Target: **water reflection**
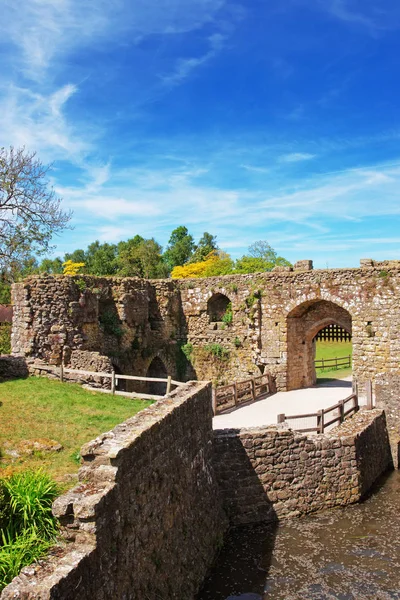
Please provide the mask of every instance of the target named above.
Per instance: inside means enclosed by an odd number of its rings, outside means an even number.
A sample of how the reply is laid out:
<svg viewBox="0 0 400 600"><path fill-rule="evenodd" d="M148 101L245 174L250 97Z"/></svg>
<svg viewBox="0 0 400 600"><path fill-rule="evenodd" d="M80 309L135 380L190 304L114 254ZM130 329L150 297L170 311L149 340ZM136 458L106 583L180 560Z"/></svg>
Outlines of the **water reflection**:
<svg viewBox="0 0 400 600"><path fill-rule="evenodd" d="M327 599L346 600L373 600L400 599L400 471L390 474L363 503L292 521L276 526L261 525L239 528L231 532L214 570L198 597L198 600L323 600Z"/></svg>

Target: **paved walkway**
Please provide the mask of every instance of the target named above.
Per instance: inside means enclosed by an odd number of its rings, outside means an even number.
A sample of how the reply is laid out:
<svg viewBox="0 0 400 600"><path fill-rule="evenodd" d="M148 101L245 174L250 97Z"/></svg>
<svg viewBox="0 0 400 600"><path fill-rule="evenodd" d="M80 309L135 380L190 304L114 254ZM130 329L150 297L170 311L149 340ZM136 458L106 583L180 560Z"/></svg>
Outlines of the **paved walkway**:
<svg viewBox="0 0 400 600"><path fill-rule="evenodd" d="M334 380L314 387L288 392L279 392L267 398L218 416L214 417L213 422L214 429L218 429L252 427L268 425L277 423L277 415L281 413L288 415L311 413L330 406L350 395L352 391L351 377L340 380ZM363 404L363 398L359 398L359 403Z"/></svg>

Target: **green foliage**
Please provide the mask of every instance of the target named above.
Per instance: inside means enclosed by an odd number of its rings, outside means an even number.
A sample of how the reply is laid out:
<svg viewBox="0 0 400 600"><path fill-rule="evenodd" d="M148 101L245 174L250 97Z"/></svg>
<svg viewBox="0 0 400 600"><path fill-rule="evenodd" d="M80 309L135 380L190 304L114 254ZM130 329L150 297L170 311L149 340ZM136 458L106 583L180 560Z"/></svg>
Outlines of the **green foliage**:
<svg viewBox="0 0 400 600"><path fill-rule="evenodd" d="M0 304L10 304L11 302L11 285L9 282L5 281L0 281Z"/></svg>
<svg viewBox="0 0 400 600"><path fill-rule="evenodd" d="M222 317L222 320L225 325L231 325L233 320L232 304L230 301L229 304L227 306L225 313Z"/></svg>
<svg viewBox="0 0 400 600"><path fill-rule="evenodd" d="M242 347L241 346L241 341L239 337L238 339L237 335L234 339L234 342L233 342L236 348Z"/></svg>
<svg viewBox="0 0 400 600"><path fill-rule="evenodd" d="M123 333L120 320L119 319L117 313L111 310L106 310L99 315L99 321L105 334L113 335L119 338L122 337Z"/></svg>
<svg viewBox="0 0 400 600"><path fill-rule="evenodd" d="M162 247L152 238L147 240L138 235L133 238L119 243L117 261L118 266L117 273L120 276L135 276L150 279L168 277L168 268L162 256Z"/></svg>
<svg viewBox="0 0 400 600"><path fill-rule="evenodd" d="M0 325L0 354L11 354L11 330L12 326L11 323L4 323Z"/></svg>
<svg viewBox="0 0 400 600"><path fill-rule="evenodd" d="M211 264L206 270L204 274L205 277L220 276L232 273L234 269L234 262L230 256L230 255L222 251L218 251L218 260Z"/></svg>
<svg viewBox="0 0 400 600"><path fill-rule="evenodd" d="M187 343L181 346L181 349L184 354L189 362L191 362L194 348L192 343L188 342Z"/></svg>
<svg viewBox="0 0 400 600"><path fill-rule="evenodd" d="M60 274L64 273L63 272L63 261L59 258L54 259L44 258L41 262L38 268L38 273ZM85 261L77 260L72 262L81 263Z"/></svg>
<svg viewBox="0 0 400 600"><path fill-rule="evenodd" d="M383 270L379 272L379 277L384 278L386 278L390 276L389 272L384 270Z"/></svg>
<svg viewBox="0 0 400 600"><path fill-rule="evenodd" d="M138 337L136 337L132 340L131 345L131 349L134 351L136 351L140 349L140 343Z"/></svg>
<svg viewBox="0 0 400 600"><path fill-rule="evenodd" d="M224 348L221 344L217 343L210 343L212 344L207 344L204 348L204 350L220 360L225 361L229 360L230 354L228 349Z"/></svg>
<svg viewBox="0 0 400 600"><path fill-rule="evenodd" d="M16 473L7 478L0 480L0 508L1 522L0 559L0 591L17 575L21 569L42 557L55 541L58 530L58 524L51 511L52 504L59 492L58 486L47 474L40 470L36 471L27 471Z"/></svg>
<svg viewBox="0 0 400 600"><path fill-rule="evenodd" d="M176 266L183 266L191 257L195 247L193 236L189 234L188 229L184 226L180 226L172 231L167 248L164 254L164 258L170 270L171 270Z"/></svg>
<svg viewBox="0 0 400 600"><path fill-rule="evenodd" d="M86 290L87 286L85 280L82 278L78 278L74 280L74 281L78 288L82 293Z"/></svg>
<svg viewBox="0 0 400 600"><path fill-rule="evenodd" d="M219 249L216 242L216 237L207 232L204 232L190 259L190 262L193 263L204 261L209 254L214 251Z"/></svg>
<svg viewBox="0 0 400 600"><path fill-rule="evenodd" d="M262 297L262 293L261 290L257 290L253 292L245 299L245 302L248 308L251 308L256 302L258 300Z"/></svg>

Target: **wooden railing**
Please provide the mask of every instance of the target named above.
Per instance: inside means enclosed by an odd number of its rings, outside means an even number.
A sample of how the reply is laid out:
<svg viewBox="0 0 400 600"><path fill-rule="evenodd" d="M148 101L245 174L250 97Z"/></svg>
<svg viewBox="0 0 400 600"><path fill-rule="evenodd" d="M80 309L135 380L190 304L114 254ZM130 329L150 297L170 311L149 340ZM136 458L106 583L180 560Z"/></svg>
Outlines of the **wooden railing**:
<svg viewBox="0 0 400 600"><path fill-rule="evenodd" d="M178 387L183 385L185 383L173 380L171 376L164 378L157 378L141 376L137 376L118 374L113 371L111 372L102 372L88 371L68 368L61 364L59 370L60 380L64 382L64 375L67 374L80 375L83 377L95 377L110 378L110 391L113 395L117 393L123 393L116 390L118 380L137 381L166 383L166 396L170 393L172 386ZM139 398L141 397L162 398L163 396L152 394L145 394L133 392L132 395ZM100 387L97 391L102 391Z"/></svg>
<svg viewBox="0 0 400 600"><path fill-rule="evenodd" d="M336 423L340 424L350 415L355 414L359 409L358 396L354 393L329 408L320 410L316 413L312 413L288 416L284 414L279 414L277 419L278 423L288 423L291 429L301 432L310 432L323 433L326 428ZM309 421L309 420L314 418L315 426L299 427L300 424L290 423L294 421L305 420ZM309 425L309 423L303 423L300 425ZM330 414L336 412L335 415ZM327 415L330 415L327 420ZM349 408L346 407L350 404Z"/></svg>
<svg viewBox="0 0 400 600"><path fill-rule="evenodd" d="M315 360L315 368L324 370L325 369L334 370L332 369L347 368L351 368L351 355L344 357L337 357L329 359L321 359Z"/></svg>
<svg viewBox="0 0 400 600"><path fill-rule="evenodd" d="M264 374L262 375L239 381L235 381L230 384L213 389L213 406L214 414L219 414L227 410L232 409L240 405L261 399L275 391L275 384L271 374Z"/></svg>

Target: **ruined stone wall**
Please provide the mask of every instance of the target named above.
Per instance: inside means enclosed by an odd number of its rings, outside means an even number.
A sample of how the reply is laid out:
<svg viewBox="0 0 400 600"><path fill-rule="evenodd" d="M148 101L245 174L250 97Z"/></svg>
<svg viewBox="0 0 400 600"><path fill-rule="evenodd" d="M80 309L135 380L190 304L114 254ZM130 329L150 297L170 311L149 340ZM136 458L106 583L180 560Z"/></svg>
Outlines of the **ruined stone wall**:
<svg viewBox="0 0 400 600"><path fill-rule="evenodd" d="M387 261L379 264L363 260L360 269L310 270L310 261L300 261L293 270L283 267L268 273L217 277L205 279L148 281L137 279L50 276L30 279L14 286L13 299L15 305L12 340L12 353L18 356L43 360L51 364L60 364L63 353L66 364L70 364L71 354L75 350L99 353L108 356L117 370L126 374L146 375L152 360L157 356L162 360L168 373L180 381L192 378L213 380L217 384L224 384L266 371L275 375L278 391L312 385L315 375L313 365L313 338L319 329L331 323L339 323L352 332L354 375L361 383L379 373L399 371L400 343L400 263ZM231 319L223 320L210 309L210 303L219 295L224 296L231 305Z"/></svg>
<svg viewBox="0 0 400 600"><path fill-rule="evenodd" d="M379 410L360 412L330 433L312 436L277 427L214 431L214 464L224 501L224 507L232 524L253 523L261 521L289 518L320 510L349 504L360 500L379 476L391 467L392 463L384 412Z"/></svg>
<svg viewBox="0 0 400 600"><path fill-rule="evenodd" d="M30 278L13 286L14 317L12 337L12 354L26 358L33 365L32 372L40 370L40 362L58 366L64 358L64 365L79 369L110 371L103 363L112 364L117 371L125 374L146 375L151 361L157 356L161 358L171 376L183 380L187 379L187 362L180 350L179 342L185 335L185 324L179 297L172 281L150 282L136 278L116 278L46 276Z"/></svg>
<svg viewBox="0 0 400 600"><path fill-rule="evenodd" d="M400 444L400 373L394 374L379 374L375 381L375 399L376 407L385 410L387 421L393 459L396 468L400 468L400 454L399 450Z"/></svg>
<svg viewBox="0 0 400 600"><path fill-rule="evenodd" d="M400 262L373 263L365 260L359 269L318 270L285 269L267 273L181 281L180 285L184 313L187 319L188 340L194 345L193 361L197 375L211 378L221 383L259 373L263 369L275 374L278 390L286 390L312 384L310 361L312 350L311 332L316 335L318 322L321 328L331 322L344 322L345 329L351 327L353 346L353 372L360 382L373 378L377 373L398 371L400 359ZM217 292L226 295L232 303L233 317L231 325L210 330L207 303ZM211 343L220 344L229 352L229 360L216 361L210 352L205 353L204 348ZM320 310L315 312L313 320L308 311L321 302Z"/></svg>
<svg viewBox="0 0 400 600"><path fill-rule="evenodd" d="M145 599L192 600L213 560L216 550L220 546L227 523L222 511L212 464L212 425L211 388L209 384L192 383L167 399L160 401L82 448L83 464L79 476L82 483L55 501L54 511L64 525L71 542L48 559L25 569L1 594L1 599L22 598L69 600L130 600Z"/></svg>

